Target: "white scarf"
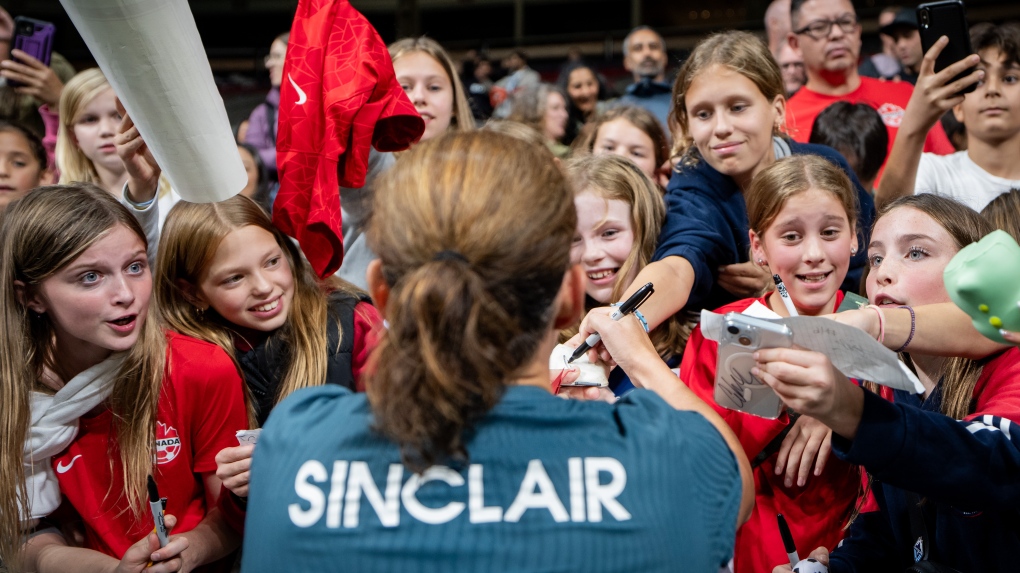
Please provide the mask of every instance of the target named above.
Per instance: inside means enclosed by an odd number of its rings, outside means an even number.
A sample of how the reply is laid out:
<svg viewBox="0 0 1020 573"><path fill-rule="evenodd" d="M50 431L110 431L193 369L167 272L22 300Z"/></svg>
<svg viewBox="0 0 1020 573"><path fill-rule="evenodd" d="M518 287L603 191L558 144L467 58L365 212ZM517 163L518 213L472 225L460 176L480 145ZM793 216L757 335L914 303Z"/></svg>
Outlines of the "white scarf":
<svg viewBox="0 0 1020 573"><path fill-rule="evenodd" d="M61 499L59 484L51 466L51 457L59 453L72 443L79 430L78 419L103 402L110 394L114 380L126 355L125 351L112 355L102 362L82 372L69 381L54 395L32 391L31 396L31 425L23 456L29 505L27 513L24 507L19 508L24 527L32 527L38 519L51 513L59 506Z"/></svg>

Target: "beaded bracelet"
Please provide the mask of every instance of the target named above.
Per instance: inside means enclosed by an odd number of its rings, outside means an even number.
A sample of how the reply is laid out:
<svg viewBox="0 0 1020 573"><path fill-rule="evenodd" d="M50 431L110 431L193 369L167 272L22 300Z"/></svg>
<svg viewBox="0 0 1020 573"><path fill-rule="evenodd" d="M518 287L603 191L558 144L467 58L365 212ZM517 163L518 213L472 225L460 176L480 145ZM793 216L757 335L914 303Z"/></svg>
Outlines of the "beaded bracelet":
<svg viewBox="0 0 1020 573"><path fill-rule="evenodd" d="M880 307L873 305L868 305L864 308L868 308L874 310L878 316L880 333L877 339L878 342L883 343L885 334L884 323L884 314Z"/></svg>
<svg viewBox="0 0 1020 573"><path fill-rule="evenodd" d="M650 329L648 324L645 318L640 311L634 309L633 313L643 326L645 332L648 333Z"/></svg>
<svg viewBox="0 0 1020 573"><path fill-rule="evenodd" d="M909 335L905 342L897 349L893 352L903 352L908 346L912 340L915 334L916 328L916 316L914 311L911 306L903 305L898 308L904 308L908 310L911 316L911 326Z"/></svg>

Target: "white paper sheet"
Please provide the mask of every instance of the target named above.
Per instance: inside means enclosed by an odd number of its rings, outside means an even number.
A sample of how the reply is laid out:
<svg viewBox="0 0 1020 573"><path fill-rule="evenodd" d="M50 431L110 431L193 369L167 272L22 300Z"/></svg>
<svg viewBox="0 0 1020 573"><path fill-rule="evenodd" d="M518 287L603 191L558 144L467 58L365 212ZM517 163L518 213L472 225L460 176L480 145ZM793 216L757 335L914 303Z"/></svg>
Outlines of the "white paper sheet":
<svg viewBox="0 0 1020 573"><path fill-rule="evenodd" d="M845 375L860 380L870 381L896 389L922 394L924 389L917 377L899 360L896 354L859 329L826 318L799 316L780 319L776 321L786 325L794 332L794 345L816 351L827 355L837 369ZM707 339L719 341L722 334L723 316L703 309L700 324L703 334ZM753 313L760 318L770 318L759 313Z"/></svg>
<svg viewBox="0 0 1020 573"><path fill-rule="evenodd" d="M578 369L580 374L577 380L571 385L578 386L594 386L607 387L609 383L605 370L602 365L590 363L586 353L569 365ZM550 356L549 363L550 370L558 373L565 368L566 361L572 354L575 349L559 343L553 350Z"/></svg>
<svg viewBox="0 0 1020 573"><path fill-rule="evenodd" d="M63 6L131 117L155 158L175 189L185 200L193 202L216 202L236 195L247 184L247 177L234 140L222 99L216 88L209 63L187 0L60 0Z"/></svg>

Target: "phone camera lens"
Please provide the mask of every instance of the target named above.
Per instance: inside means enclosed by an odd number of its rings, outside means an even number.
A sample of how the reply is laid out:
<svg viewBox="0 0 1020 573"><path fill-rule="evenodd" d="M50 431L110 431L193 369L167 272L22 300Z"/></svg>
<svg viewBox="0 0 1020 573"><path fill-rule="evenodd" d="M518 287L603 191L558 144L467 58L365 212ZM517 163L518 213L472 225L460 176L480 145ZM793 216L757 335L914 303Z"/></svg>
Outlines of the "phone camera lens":
<svg viewBox="0 0 1020 573"><path fill-rule="evenodd" d="M734 335L739 334L740 330L737 326L730 325L727 329L729 333Z"/></svg>
<svg viewBox="0 0 1020 573"><path fill-rule="evenodd" d="M24 36L31 36L34 32L34 26L31 24L23 24L21 28L20 34Z"/></svg>
<svg viewBox="0 0 1020 573"><path fill-rule="evenodd" d="M742 336L738 338L738 342L742 345L747 346L751 344L751 339L746 336Z"/></svg>
<svg viewBox="0 0 1020 573"><path fill-rule="evenodd" d="M929 24L929 13L926 9L919 12L920 21L921 25L925 28L927 28Z"/></svg>

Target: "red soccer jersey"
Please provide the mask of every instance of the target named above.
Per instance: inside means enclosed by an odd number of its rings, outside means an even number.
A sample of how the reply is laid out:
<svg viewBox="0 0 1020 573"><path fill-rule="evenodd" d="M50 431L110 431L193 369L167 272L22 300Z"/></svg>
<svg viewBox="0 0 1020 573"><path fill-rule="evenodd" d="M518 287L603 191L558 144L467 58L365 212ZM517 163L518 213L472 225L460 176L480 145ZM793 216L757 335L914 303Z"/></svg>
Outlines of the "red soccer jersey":
<svg viewBox="0 0 1020 573"><path fill-rule="evenodd" d="M884 81L861 76L861 84L855 91L839 96L827 96L803 87L788 101L786 109L786 126L789 134L794 140L804 143L809 142L813 124L817 116L830 105L839 101L868 104L879 112L888 131L888 142L887 157L893 145L908 102L912 94L913 86L906 82L894 81ZM924 151L941 155L946 155L956 152L939 122L927 134ZM884 171L885 161L874 185L877 186Z"/></svg>
<svg viewBox="0 0 1020 573"><path fill-rule="evenodd" d="M241 380L232 360L217 346L175 333L168 333L167 363L158 405L155 447L157 458L154 477L161 496L168 498L166 512L177 517L176 533L192 530L207 515L206 494L202 474L216 471L215 456L221 449L238 445L234 432L248 427ZM153 530L153 517L148 510L138 522L132 518L123 491L122 472L111 411L105 410L98 415L81 419L79 435L66 450L52 459L63 494L82 518L85 525L85 547L120 559L129 547Z"/></svg>
<svg viewBox="0 0 1020 573"><path fill-rule="evenodd" d="M788 522L800 555L805 556L819 546L835 547L844 535L842 529L855 506L862 478L856 467L830 456L821 476L809 476L805 487L784 487L784 476L777 476L774 471L777 455L773 453L753 471L755 483L755 504L751 518L737 530L734 558L735 573L758 573L789 562L778 528L776 514L781 512ZM683 356L680 373L681 380L720 414L737 436L748 458L752 461L790 422L785 412L777 419L771 420L718 406L714 400L714 384L718 354L718 343L704 338L699 325L691 334ZM716 309L716 313L741 312L757 301L768 306L764 298L746 299ZM844 295L840 291L835 302L834 311L842 301Z"/></svg>

